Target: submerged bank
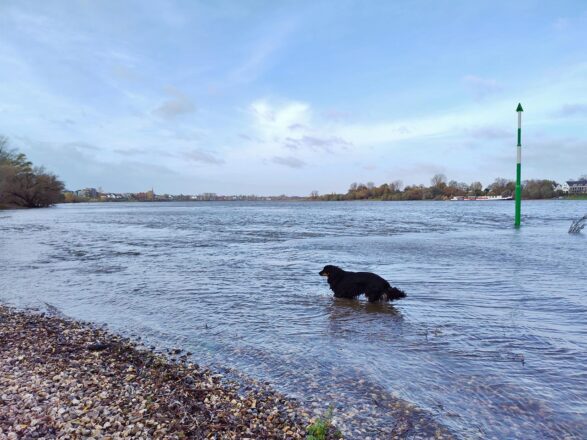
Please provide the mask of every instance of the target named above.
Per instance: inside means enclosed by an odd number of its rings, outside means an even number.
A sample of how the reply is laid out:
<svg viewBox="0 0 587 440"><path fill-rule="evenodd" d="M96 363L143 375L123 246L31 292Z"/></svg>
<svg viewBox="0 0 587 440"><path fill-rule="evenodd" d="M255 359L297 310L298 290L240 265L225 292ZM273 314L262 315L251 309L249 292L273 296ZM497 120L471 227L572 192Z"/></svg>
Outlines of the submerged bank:
<svg viewBox="0 0 587 440"><path fill-rule="evenodd" d="M307 426L312 422L308 414L293 401L278 393L262 387L245 386L225 380L222 376L187 361L187 354L175 362L123 338L81 323L43 314L16 311L0 305L0 439L29 438L96 437L107 438L305 438Z"/></svg>

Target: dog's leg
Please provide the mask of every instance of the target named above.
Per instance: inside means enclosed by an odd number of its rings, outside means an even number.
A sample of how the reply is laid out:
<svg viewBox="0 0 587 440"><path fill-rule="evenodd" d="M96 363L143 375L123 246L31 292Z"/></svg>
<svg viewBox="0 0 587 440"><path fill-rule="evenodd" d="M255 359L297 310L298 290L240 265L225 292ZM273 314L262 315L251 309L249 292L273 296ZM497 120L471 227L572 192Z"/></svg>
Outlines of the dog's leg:
<svg viewBox="0 0 587 440"><path fill-rule="evenodd" d="M369 302L372 303L380 301L382 297L382 292L377 290L366 290L365 294Z"/></svg>

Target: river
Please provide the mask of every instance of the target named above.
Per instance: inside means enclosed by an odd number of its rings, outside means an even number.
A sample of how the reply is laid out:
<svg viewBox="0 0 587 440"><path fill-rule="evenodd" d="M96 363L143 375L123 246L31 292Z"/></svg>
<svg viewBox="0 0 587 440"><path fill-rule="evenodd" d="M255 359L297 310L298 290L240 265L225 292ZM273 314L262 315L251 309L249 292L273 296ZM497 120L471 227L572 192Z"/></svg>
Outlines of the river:
<svg viewBox="0 0 587 440"><path fill-rule="evenodd" d="M73 204L38 210L0 211L0 301L17 307L58 310L69 317L98 323L161 348L181 347L193 352L197 362L266 382L317 412L332 404L336 422L348 438L386 438L400 414L414 414L411 436L425 436L440 426L461 438L587 438L587 234L567 234L571 221L587 214L587 201L524 201L521 230L513 229L513 202L230 202ZM347 270L376 272L408 293L408 297L389 305L334 299L325 280L317 274L325 264L336 264Z"/></svg>

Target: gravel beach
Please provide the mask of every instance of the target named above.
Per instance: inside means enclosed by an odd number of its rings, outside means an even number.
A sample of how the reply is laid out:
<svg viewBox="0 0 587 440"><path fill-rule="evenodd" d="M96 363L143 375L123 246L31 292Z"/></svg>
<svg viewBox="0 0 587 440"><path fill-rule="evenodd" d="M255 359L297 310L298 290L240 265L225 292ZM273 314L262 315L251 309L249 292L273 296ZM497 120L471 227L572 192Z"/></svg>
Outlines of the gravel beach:
<svg viewBox="0 0 587 440"><path fill-rule="evenodd" d="M44 314L18 311L0 305L0 440L27 438L141 438L198 439L202 438L227 439L300 439L306 437L306 428L313 421L295 402L270 389L254 386L245 387L188 361L188 356L178 353L175 362L129 340L82 323Z"/></svg>

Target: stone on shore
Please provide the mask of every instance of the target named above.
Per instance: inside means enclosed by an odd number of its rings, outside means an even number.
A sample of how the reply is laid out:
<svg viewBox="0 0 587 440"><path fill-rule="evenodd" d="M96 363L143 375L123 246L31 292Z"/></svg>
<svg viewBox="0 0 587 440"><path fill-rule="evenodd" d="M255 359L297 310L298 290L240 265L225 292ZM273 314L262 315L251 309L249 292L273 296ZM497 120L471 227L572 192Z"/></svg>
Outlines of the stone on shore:
<svg viewBox="0 0 587 440"><path fill-rule="evenodd" d="M220 375L184 360L175 363L126 339L78 322L41 314L15 311L0 305L0 440L22 438L99 438L110 439L133 438L202 439L210 438L235 439L305 439L306 428L311 421L295 402L274 391L261 387L240 394L238 384L225 379Z"/></svg>

